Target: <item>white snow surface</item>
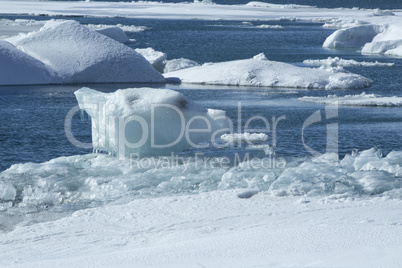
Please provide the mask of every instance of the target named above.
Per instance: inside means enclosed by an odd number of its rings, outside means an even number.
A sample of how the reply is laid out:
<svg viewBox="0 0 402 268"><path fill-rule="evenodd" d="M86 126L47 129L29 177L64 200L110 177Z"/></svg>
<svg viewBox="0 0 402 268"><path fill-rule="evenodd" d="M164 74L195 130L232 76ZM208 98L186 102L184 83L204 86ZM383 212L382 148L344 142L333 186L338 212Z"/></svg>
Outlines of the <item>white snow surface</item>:
<svg viewBox="0 0 402 268"><path fill-rule="evenodd" d="M239 60L217 63L209 63L198 67L194 67L164 74L165 78L173 77L177 77L184 83L241 86L283 87L300 88L317 88L334 89L339 88L343 89L352 88L363 88L371 85L372 80L356 74L348 73L336 69L326 68L309 68L299 67L285 63L267 60L264 54L262 53L253 58L244 60Z"/></svg>
<svg viewBox="0 0 402 268"><path fill-rule="evenodd" d="M299 101L316 103L323 104L335 104L343 106L362 106L377 107L375 106L382 107L389 107L402 106L402 97L393 96L391 97L383 97L379 95L373 94L367 94L363 92L362 94L356 95L336 96L338 95L329 95L325 97L308 97L306 96L298 99Z"/></svg>
<svg viewBox="0 0 402 268"><path fill-rule="evenodd" d="M201 107L176 91L165 89L141 88L118 90L112 93L103 93L87 88L82 88L75 92L80 108L84 110L90 115L92 122L92 143L94 149L104 151L123 157L130 157L134 154L145 155L158 155L181 151L191 146L196 148L198 143L218 138L222 132L227 131L228 123L225 118L225 112L220 110L206 109Z"/></svg>
<svg viewBox="0 0 402 268"><path fill-rule="evenodd" d="M52 21L47 22L39 31L21 35L7 39L13 45L33 58L45 64L48 70L55 73L54 78L57 83L84 83L89 82L93 83L120 82L164 82L164 78L157 72L152 67L144 58L132 49L114 40L87 28L74 21ZM26 74L18 72L18 75L25 76Z"/></svg>
<svg viewBox="0 0 402 268"><path fill-rule="evenodd" d="M96 29L97 32L102 34L118 42L123 43L128 43L131 41L120 27L105 27L107 28Z"/></svg>
<svg viewBox="0 0 402 268"><path fill-rule="evenodd" d="M320 66L329 66L334 67L338 66L345 67L355 67L359 66L370 67L389 67L394 65L394 63L384 63L376 61L374 62L369 62L363 61L361 62L351 59L348 60L337 57L329 57L326 59L318 59L314 60L312 59L304 60L303 63L307 65Z"/></svg>
<svg viewBox="0 0 402 268"><path fill-rule="evenodd" d="M13 209L24 209L61 204L61 210L93 200L108 200L140 197L129 202L123 202L79 210L58 220L43 222L38 218L30 219L40 223L20 224L12 231L0 233L0 267L105 267L109 266L130 267L156 266L161 267L236 266L301 267L398 267L401 263L402 201L401 180L402 152L392 152L384 157L377 148L361 152L355 152L338 161L338 155L328 154L281 169L254 168L245 162L238 166L228 169L196 167L194 161L186 168L184 163L169 168L137 167L139 159L132 162L105 155L95 154L57 158L45 163L30 163L14 165L0 174L0 178L9 180L8 186L0 183L0 194L8 201L18 194L22 200L9 207L3 205L2 210L9 213ZM25 183L26 188L22 189L17 186Z"/></svg>

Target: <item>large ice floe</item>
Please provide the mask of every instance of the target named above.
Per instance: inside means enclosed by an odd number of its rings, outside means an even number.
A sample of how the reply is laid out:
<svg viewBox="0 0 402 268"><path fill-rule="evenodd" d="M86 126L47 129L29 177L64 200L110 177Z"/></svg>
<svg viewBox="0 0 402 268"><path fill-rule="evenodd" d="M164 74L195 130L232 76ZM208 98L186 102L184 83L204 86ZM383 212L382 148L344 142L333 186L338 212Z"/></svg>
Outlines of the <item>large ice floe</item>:
<svg viewBox="0 0 402 268"><path fill-rule="evenodd" d="M363 25L337 30L325 40L323 47L328 48L361 48L362 54L381 54L393 56L402 56L402 23L383 24L373 24Z"/></svg>
<svg viewBox="0 0 402 268"><path fill-rule="evenodd" d="M0 76L0 85L15 84L29 84L34 83L38 84L57 83L107 83L130 82L164 82L163 76L155 70L146 59L132 49L106 36L81 25L74 21L51 21L46 23L39 31L8 38L7 41L13 45L2 45L0 58L7 58L9 67L13 68L17 77L11 81L8 76ZM51 73L51 79L47 76L38 76L34 82L31 78L32 74L40 72ZM30 64L30 72L25 72L19 65ZM17 56L9 57L10 54L17 55L17 48L20 52ZM117 30L112 30L106 34L114 34Z"/></svg>
<svg viewBox="0 0 402 268"><path fill-rule="evenodd" d="M349 73L340 69L328 68L308 68L298 67L290 64L268 60L262 52L250 59L232 61L217 63L209 63L201 66L189 68L164 74L165 77L177 77L184 83L206 84L215 85L248 86L273 87L310 88L340 89L357 88L362 88L370 86L373 81L360 75Z"/></svg>
<svg viewBox="0 0 402 268"><path fill-rule="evenodd" d="M118 90L112 93L103 93L87 88L83 88L75 92L80 108L84 110L90 115L92 122L92 141L94 149L103 151L123 157L130 157L133 153L142 155L158 155L181 151L191 146L197 147L198 143L218 138L222 133L227 132L228 122L225 116L225 112L220 110L205 109L190 100L180 93L166 89L141 88Z"/></svg>
<svg viewBox="0 0 402 268"><path fill-rule="evenodd" d="M336 96L338 95L329 95L325 97L311 97L305 96L297 100L304 102L309 102L321 104L336 104L342 106L357 106L380 107L389 107L402 106L402 97L392 96L394 97L383 97L379 95L373 94L367 94L363 92L362 94L356 95Z"/></svg>

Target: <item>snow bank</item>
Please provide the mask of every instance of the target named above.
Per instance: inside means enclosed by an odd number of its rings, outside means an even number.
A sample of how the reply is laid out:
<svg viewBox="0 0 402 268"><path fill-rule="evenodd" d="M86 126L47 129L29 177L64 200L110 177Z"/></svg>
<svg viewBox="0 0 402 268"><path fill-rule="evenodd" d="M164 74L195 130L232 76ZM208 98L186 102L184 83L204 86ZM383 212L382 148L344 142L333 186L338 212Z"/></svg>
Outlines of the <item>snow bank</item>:
<svg viewBox="0 0 402 268"><path fill-rule="evenodd" d="M335 104L343 106L369 106L374 107L378 106L385 107L389 107L402 106L402 97L395 97L397 96L389 97L383 97L379 95L371 94L367 94L363 92L362 94L358 95L347 95L342 97L335 95L329 95L326 97L308 97L306 96L298 99L299 101L316 103L323 104Z"/></svg>
<svg viewBox="0 0 402 268"><path fill-rule="evenodd" d="M224 134L220 137L222 141L229 142L243 141L250 142L263 142L268 140L268 135L267 135L263 133L249 133L248 132L244 133Z"/></svg>
<svg viewBox="0 0 402 268"><path fill-rule="evenodd" d="M359 75L349 73L341 72L337 69L326 68L316 69L299 67L286 63L271 61L267 60L263 52L252 59L240 60L219 63L205 64L202 66L190 68L164 74L165 77L178 77L184 83L223 85L242 86L288 87L297 88L323 88L327 89L340 88L362 88L370 86L373 81Z"/></svg>
<svg viewBox="0 0 402 268"><path fill-rule="evenodd" d="M345 29L341 29L336 31L325 40L323 47L330 48L362 47L362 54L382 54L394 56L402 56L402 25L400 22L396 23L395 22L390 24L374 25L376 24L358 26Z"/></svg>
<svg viewBox="0 0 402 268"><path fill-rule="evenodd" d="M196 147L198 143L215 139L217 134L222 134L222 128L227 128L227 122L224 118L225 112L220 110L204 109L199 106L181 94L172 90L162 89L143 88L119 90L113 93L103 93L87 88L83 88L75 92L80 108L84 110L92 117L92 141L94 149L108 152L115 155L129 157L134 153L142 155L158 155L181 151L191 146Z"/></svg>
<svg viewBox="0 0 402 268"><path fill-rule="evenodd" d="M5 41L0 40L0 85L13 85L36 84L44 84L55 83L59 82L54 76L51 70L45 64L38 60L26 54L9 43Z"/></svg>
<svg viewBox="0 0 402 268"><path fill-rule="evenodd" d="M320 66L329 66L334 67L338 66L345 67L355 67L359 66L368 67L385 67L385 66L389 67L394 65L394 63L382 63L377 61L373 62L359 62L353 59L347 60L337 57L331 58L333 57L328 57L327 59L323 59L311 60L313 59L304 60L303 63L307 65Z"/></svg>
<svg viewBox="0 0 402 268"><path fill-rule="evenodd" d="M165 53L157 51L156 52L153 48L149 47L150 48L138 49L140 48L135 49L136 52L140 54L148 61L149 61L156 70L162 73L165 67L167 56Z"/></svg>
<svg viewBox="0 0 402 268"><path fill-rule="evenodd" d="M42 62L49 68L55 72L57 77L63 83L96 83L131 82L164 82L163 77L157 72L152 67L144 58L132 49L103 35L89 29L74 21L49 21L39 31L11 38L7 40L18 48L37 60Z"/></svg>
<svg viewBox="0 0 402 268"><path fill-rule="evenodd" d="M179 59L175 59L166 61L166 64L163 72L166 73L180 70L192 67L199 66L200 66L200 64L196 62L189 59L181 58Z"/></svg>

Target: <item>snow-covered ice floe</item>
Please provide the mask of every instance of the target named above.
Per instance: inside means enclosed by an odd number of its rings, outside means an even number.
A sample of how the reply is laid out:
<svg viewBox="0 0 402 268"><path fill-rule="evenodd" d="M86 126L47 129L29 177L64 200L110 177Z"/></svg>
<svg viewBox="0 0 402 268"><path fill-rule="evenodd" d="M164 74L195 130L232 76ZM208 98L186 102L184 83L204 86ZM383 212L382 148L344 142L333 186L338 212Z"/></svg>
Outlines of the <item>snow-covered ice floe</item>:
<svg viewBox="0 0 402 268"><path fill-rule="evenodd" d="M255 56L251 59L231 61L218 63L209 63L198 67L194 67L164 74L165 78L173 77L177 77L184 83L241 86L274 87L309 88L341 89L356 88L362 88L370 86L373 81L360 75L345 72L338 69L326 68L308 68L298 67L290 64L268 60L263 53Z"/></svg>
<svg viewBox="0 0 402 268"><path fill-rule="evenodd" d="M326 59L318 59L314 60L312 59L304 60L303 63L307 65L320 66L329 66L334 67L338 66L345 67L355 67L359 66L368 67L387 67L394 66L394 63L384 63L376 61L374 62L369 62L363 61L361 62L351 59L348 60L337 57L329 57Z"/></svg>
<svg viewBox="0 0 402 268"><path fill-rule="evenodd" d="M39 31L8 38L8 45L2 41L0 59L0 65L7 61L7 67L15 72L13 76L0 76L0 85L42 84L87 83L149 82L156 82L162 83L165 81L162 75L156 71L146 59L129 47L106 36L110 34L116 34L116 28L109 30L104 35L89 29L74 21L51 21L47 22ZM21 65L29 65L29 72L24 71L26 67L20 69ZM32 79L34 73L46 73L46 75L39 75Z"/></svg>
<svg viewBox="0 0 402 268"><path fill-rule="evenodd" d="M156 70L162 73L165 67L167 56L165 53L159 51L155 51L153 48L149 47L147 48L139 48L135 49L136 52L140 54L148 61L149 61Z"/></svg>
<svg viewBox="0 0 402 268"><path fill-rule="evenodd" d="M362 94L356 95L336 96L338 95L329 95L325 97L310 97L306 96L298 99L300 101L305 102L309 102L321 104L336 104L342 106L359 106L382 107L389 107L402 106L402 97L392 96L394 97L383 97L379 95L373 94L367 94L363 92Z"/></svg>
<svg viewBox="0 0 402 268"><path fill-rule="evenodd" d="M227 132L228 122L225 117L225 112L221 110L206 109L201 107L176 91L165 89L142 88L118 90L112 93L103 93L87 88L82 88L75 92L80 108L84 110L90 115L92 122L92 140L93 148L123 157L130 157L134 153L142 155L158 155L181 151L191 146L196 147L198 143L218 138L222 133Z"/></svg>
<svg viewBox="0 0 402 268"><path fill-rule="evenodd" d="M337 30L325 40L323 47L330 48L343 48L354 47L361 48L362 54L381 54L393 56L402 56L402 23L398 22L399 23L383 24L375 24L363 25Z"/></svg>

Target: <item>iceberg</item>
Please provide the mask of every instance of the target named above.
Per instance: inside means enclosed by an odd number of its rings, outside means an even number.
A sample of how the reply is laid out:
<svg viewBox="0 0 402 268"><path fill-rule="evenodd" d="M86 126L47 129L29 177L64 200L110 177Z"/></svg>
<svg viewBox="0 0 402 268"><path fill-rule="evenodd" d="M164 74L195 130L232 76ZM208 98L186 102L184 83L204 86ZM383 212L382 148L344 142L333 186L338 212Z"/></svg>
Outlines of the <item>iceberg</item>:
<svg viewBox="0 0 402 268"><path fill-rule="evenodd" d="M141 88L118 90L112 93L103 93L87 88L82 88L75 93L80 108L84 110L90 115L92 122L92 143L94 149L106 152L121 157L130 157L134 154L143 155L162 155L180 151L192 147L205 146L198 143L218 138L222 133L229 130L225 112L220 110L205 109L188 99L180 93L166 89Z"/></svg>
<svg viewBox="0 0 402 268"><path fill-rule="evenodd" d="M270 87L313 88L337 89L362 88L370 86L373 81L360 75L345 72L342 70L330 68L309 68L299 67L286 63L269 61L262 52L261 54L255 56L251 59L239 60L217 63L208 63L201 66L189 68L164 74L166 78L174 77L178 77L182 83L187 83L217 85Z"/></svg>
<svg viewBox="0 0 402 268"><path fill-rule="evenodd" d="M402 25L399 21L398 23L384 24L378 25L374 24L364 25L337 30L326 39L323 45L326 48L343 48L354 47L361 48L361 54L381 54L393 56L402 56Z"/></svg>
<svg viewBox="0 0 402 268"><path fill-rule="evenodd" d="M153 69L149 62L132 49L104 35L91 30L75 21L55 21L51 20L44 25L39 31L21 35L7 39L13 45L33 58L43 63L49 69L55 73L55 78L61 83L116 83L131 82L162 83L165 81L162 75Z"/></svg>
<svg viewBox="0 0 402 268"><path fill-rule="evenodd" d="M383 97L379 95L373 94L366 94L364 91L362 94L356 95L347 95L343 97L335 95L329 95L325 97L311 97L305 96L297 100L304 102L309 102L321 104L336 104L342 106L358 106L381 107L391 107L402 106L402 97L395 97L397 96L389 97Z"/></svg>

